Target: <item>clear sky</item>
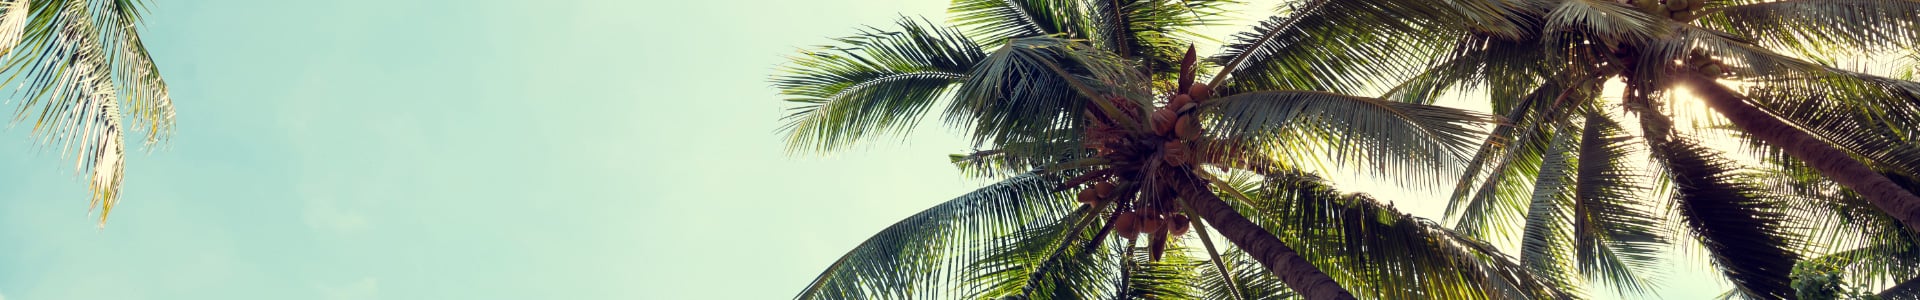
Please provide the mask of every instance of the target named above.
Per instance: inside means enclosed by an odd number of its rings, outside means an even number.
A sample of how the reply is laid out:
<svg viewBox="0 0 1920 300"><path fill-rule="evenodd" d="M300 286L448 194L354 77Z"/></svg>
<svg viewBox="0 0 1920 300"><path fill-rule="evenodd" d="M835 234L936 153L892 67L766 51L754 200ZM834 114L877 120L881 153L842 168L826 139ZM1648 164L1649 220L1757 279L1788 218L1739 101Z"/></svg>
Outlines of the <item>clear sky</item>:
<svg viewBox="0 0 1920 300"><path fill-rule="evenodd" d="M83 182L57 152L30 145L24 126L0 131L0 300L267 299L779 299L789 297L840 254L893 221L982 184L959 178L944 155L967 150L951 131L931 126L915 136L828 156L788 156L776 131L783 107L765 80L784 56L865 24L885 25L902 14L941 20L946 1L654 1L346 0L340 1L160 0L147 19L146 40L168 79L179 111L178 135L165 148L129 159L124 199L103 231L88 217ZM1725 288L1681 282L1670 283L1671 299L1697 299ZM1399 204L1417 212L1438 200Z"/></svg>

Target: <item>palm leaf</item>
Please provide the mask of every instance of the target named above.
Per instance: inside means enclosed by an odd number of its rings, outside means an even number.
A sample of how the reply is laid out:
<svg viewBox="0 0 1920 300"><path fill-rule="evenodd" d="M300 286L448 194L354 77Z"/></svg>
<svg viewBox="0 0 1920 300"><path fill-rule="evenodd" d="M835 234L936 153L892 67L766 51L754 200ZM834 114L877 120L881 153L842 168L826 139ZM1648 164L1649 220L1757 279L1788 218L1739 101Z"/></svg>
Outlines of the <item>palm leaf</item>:
<svg viewBox="0 0 1920 300"><path fill-rule="evenodd" d="M1313 263L1357 294L1382 299L1572 299L1580 296L1548 283L1490 246L1455 234L1432 221L1410 216L1363 195L1343 195L1326 186L1318 178L1298 173L1274 174L1258 188L1244 193L1250 195L1249 217L1280 236L1290 245L1297 245L1303 256L1313 258Z"/></svg>
<svg viewBox="0 0 1920 300"><path fill-rule="evenodd" d="M1434 178L1439 174L1420 174L1424 171L1451 172L1458 169L1473 138L1481 134L1473 124L1487 120L1485 116L1464 110L1318 92L1276 92L1245 93L1209 101L1201 107L1213 124L1207 128L1228 144L1264 144L1286 139L1303 139L1320 144L1327 152L1341 154L1336 159L1388 175L1398 176L1405 182ZM1289 131L1310 133L1308 137L1283 135ZM1395 158L1369 161L1362 158Z"/></svg>
<svg viewBox="0 0 1920 300"><path fill-rule="evenodd" d="M1737 1L1742 3L1712 9L1701 21L1704 27L1735 34L1771 49L1792 49L1804 54L1831 53L1835 46L1867 51L1905 49L1920 45L1920 1L1900 0L1799 0L1795 1Z"/></svg>
<svg viewBox="0 0 1920 300"><path fill-rule="evenodd" d="M979 46L956 31L902 18L897 24L902 28L896 32L868 29L854 36L838 39L843 46L830 46L827 51L809 51L792 59L773 80L775 86L796 105L785 119L789 149L824 151L836 150L863 138L881 134L900 133L911 128L952 86L965 80L969 71L986 57Z"/></svg>
<svg viewBox="0 0 1920 300"><path fill-rule="evenodd" d="M1015 233L1040 220L1053 220L1065 215L1072 202L1065 200L1065 195L1053 191L1059 182L1056 178L1029 174L1012 178L977 190L911 216L886 228L837 260L795 298L800 299L904 299L931 298L944 293L957 293L958 289L943 291L938 286L961 286L955 280L966 277L968 263L981 260L991 248L977 246L998 237Z"/></svg>

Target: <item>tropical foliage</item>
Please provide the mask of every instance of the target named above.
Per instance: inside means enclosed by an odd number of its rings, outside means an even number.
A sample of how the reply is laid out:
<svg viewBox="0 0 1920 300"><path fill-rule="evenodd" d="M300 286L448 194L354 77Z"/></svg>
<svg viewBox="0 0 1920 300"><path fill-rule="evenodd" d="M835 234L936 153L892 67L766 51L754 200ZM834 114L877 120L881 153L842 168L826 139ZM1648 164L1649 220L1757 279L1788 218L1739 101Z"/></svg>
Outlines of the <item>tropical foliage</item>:
<svg viewBox="0 0 1920 300"><path fill-rule="evenodd" d="M1920 1L1777 1L1605 0L1432 2L1431 1L1329 1L1300 13L1341 21L1295 28L1296 32L1365 32L1340 39L1297 39L1283 45L1303 52L1364 53L1366 67L1350 61L1303 59L1275 67L1231 70L1235 78L1275 78L1269 83L1316 82L1300 75L1411 77L1389 90L1388 98L1431 99L1446 93L1480 98L1504 118L1471 159L1468 172L1457 182L1450 206L1456 230L1498 244L1517 242L1522 262L1540 276L1565 284L1611 286L1628 295L1647 291L1650 267L1659 266L1663 244L1682 241L1701 246L1744 298L1793 298L1789 275L1795 262L1820 253L1854 253L1845 257L1883 260L1909 256L1904 247L1913 243L1920 202L1907 183L1914 173L1911 129L1920 87L1911 81L1842 69L1834 59L1864 53L1911 52L1920 42ZM1780 165L1797 180L1817 182L1795 191L1741 157L1710 146L1713 132L1699 129L1731 129L1751 147L1740 151L1760 154L1764 163ZM1912 264L1881 264L1860 269L1864 276L1897 282L1914 277ZM1718 116L1695 119L1685 108L1710 107ZM1631 167L1642 159L1653 164L1652 170ZM1376 26L1354 28L1363 19Z"/></svg>
<svg viewBox="0 0 1920 300"><path fill-rule="evenodd" d="M1197 216L1193 230L1217 229L1234 243L1203 259L1221 274L1234 274L1237 253L1292 253L1356 296L1388 299L1528 296L1576 299L1599 287L1627 295L1647 295L1673 246L1701 249L1735 287L1730 298L1794 299L1793 268L1804 261L1836 267L1849 282L1884 288L1879 297L1896 298L1920 289L1920 237L1919 152L1920 89L1909 68L1877 73L1837 63L1850 55L1913 54L1920 41L1920 2L1852 0L1661 0L1300 1L1228 42L1224 51L1207 60L1221 75L1195 79L1208 64L1190 64L1178 57L1196 25L1220 17L1220 1L959 1L954 6L956 30L906 20L901 31L872 30L796 58L775 84L798 105L788 118L795 150L831 150L874 135L902 133L941 102L946 123L965 129L983 150L953 157L973 174L998 178L1053 178L1048 191L1096 190L1084 206L1055 207L1052 215L1001 209L1003 223L917 249L912 259L973 266L985 249L960 247L985 238L1027 249L1038 262L997 264L1038 266L1024 285L1000 280L996 290L1024 296L1118 294L1132 283L1068 285L1054 278L1133 278L1131 255L1092 255L1136 247L1104 239L1121 219ZM1230 174L1259 173L1267 186L1286 186L1302 166L1325 162L1370 168L1401 183L1430 184L1455 175L1447 228L1412 220L1387 232L1341 235L1324 244L1308 237L1346 219L1316 219L1315 227L1283 227L1273 222L1302 199L1261 204L1279 197L1231 188ZM847 296L849 291L931 291L980 268L929 267L954 273L859 277L842 272L850 259L883 266L902 257L848 255L801 296ZM1451 96L1482 100L1499 118L1489 135L1471 131L1472 113L1421 105ZM1165 276L1242 299L1279 293L1247 286L1261 278ZM1468 265L1448 265L1443 251L1414 246L1441 236L1480 257ZM1279 264L1255 259L1295 291L1320 300ZM1053 239L1022 237L1028 223L1082 226L1053 231ZM1052 260L1079 255L1122 262L1072 269ZM1415 247L1432 256L1353 258ZM1384 278L1434 270L1461 272L1396 282ZM1176 248L1149 234L1148 253ZM1497 270L1516 277L1481 276L1465 270ZM1238 230L1234 219L1249 221L1262 231ZM1727 131L1743 148L1720 147ZM1459 140L1480 139L1478 148L1461 149ZM1496 247L1520 254L1508 264ZM1401 248L1357 247L1378 241ZM1336 243L1354 252L1324 251Z"/></svg>
<svg viewBox="0 0 1920 300"><path fill-rule="evenodd" d="M20 105L13 121L30 124L37 141L75 157L75 167L89 174L92 206L100 209L99 218L103 225L110 211L119 200L127 135L142 136L148 147L163 141L172 133L174 110L165 84L137 31L145 4L138 0L0 0L0 56L4 56L6 83L14 95L9 102Z"/></svg>

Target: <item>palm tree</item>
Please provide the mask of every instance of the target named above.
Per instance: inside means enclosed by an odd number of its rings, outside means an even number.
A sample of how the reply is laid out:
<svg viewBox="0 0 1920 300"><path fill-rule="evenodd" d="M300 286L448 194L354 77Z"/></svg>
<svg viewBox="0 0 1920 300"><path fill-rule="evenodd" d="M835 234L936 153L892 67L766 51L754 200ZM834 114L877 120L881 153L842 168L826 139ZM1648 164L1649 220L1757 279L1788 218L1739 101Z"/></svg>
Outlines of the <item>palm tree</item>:
<svg viewBox="0 0 1920 300"><path fill-rule="evenodd" d="M1213 228L1293 290L1310 299L1351 299L1350 285L1393 281L1354 280L1425 271L1456 275L1424 274L1405 278L1462 278L1458 273L1477 273L1446 288L1558 294L1522 275L1498 275L1474 270L1508 270L1497 267L1352 270L1331 274L1301 255L1302 242L1288 243L1214 193L1227 184L1207 168L1247 170L1271 173L1294 169L1312 153L1324 151L1354 156L1338 162L1363 164L1404 175L1423 168L1454 169L1478 115L1451 109L1324 92L1247 89L1213 89L1195 80L1200 67L1189 47L1181 58L1179 31L1214 15L1215 1L956 1L956 21L975 27L969 34L904 20L899 31L871 29L832 47L800 55L774 84L800 106L788 117L794 149L832 150L869 135L904 132L939 100L947 99L946 120L968 129L977 144L991 149L960 157L962 161L1000 173L1029 171L899 222L842 257L799 297L925 297L938 292L922 283L968 277L953 262L972 262L986 256L977 241L1019 234L1035 223L1073 226L1054 233L1055 238L1022 238L1017 246L1049 245L1039 269L1059 268L1055 258L1096 252L1108 235L1146 242L1150 257L1161 257L1185 229ZM1050 191L1078 189L1084 206L1068 210ZM1226 66L1275 58L1252 50ZM1497 259L1498 253L1472 247L1476 259ZM1405 289L1382 289L1375 295L1400 295ZM1431 230L1436 228L1404 225L1400 230ZM1030 296L1037 285L1028 284L1021 294ZM1273 44L1263 40L1242 50ZM1449 246L1477 244L1464 239ZM1036 272L1031 283L1051 272Z"/></svg>
<svg viewBox="0 0 1920 300"><path fill-rule="evenodd" d="M1892 220L1895 241L1920 229L1920 199L1895 179L1920 174L1920 153L1911 142L1920 106L1920 84L1847 70L1816 62L1863 51L1912 51L1920 39L1920 2L1847 0L1727 1L1568 0L1447 2L1377 1L1310 1L1299 14L1346 22L1304 23L1289 29L1304 37L1367 30L1344 38L1299 39L1288 43L1295 53L1362 53L1369 65L1305 58L1283 64L1229 68L1229 76L1268 87L1288 87L1301 82L1336 82L1325 79L1360 76L1412 78L1392 87L1386 98L1430 99L1445 91L1483 91L1492 109L1505 117L1473 157L1457 186L1449 210L1457 216L1456 229L1480 239L1499 240L1519 235L1522 262L1543 276L1570 283L1586 278L1632 293L1645 290L1647 267L1657 265L1656 248L1667 241L1658 207L1669 207L1686 234L1702 245L1746 298L1792 298L1788 274L1810 243L1791 229L1806 213L1805 206L1739 162L1714 150L1675 123L1677 101L1693 99L1716 111L1759 152L1834 182L1876 209L1858 213ZM1632 154L1644 151L1658 167L1653 177L1627 166ZM1402 8L1423 5L1451 10L1453 18L1441 19ZM1617 99L1604 97L1608 81L1621 80L1625 91ZM1672 195L1664 206L1637 199L1646 194ZM1389 20L1391 26L1353 27L1362 20ZM1639 126L1639 135L1627 134L1629 126ZM1697 97L1682 97L1681 87Z"/></svg>
<svg viewBox="0 0 1920 300"><path fill-rule="evenodd" d="M6 58L4 69L20 107L14 122L30 122L37 140L77 156L76 167L90 174L91 207L99 207L101 225L119 199L124 161L125 135L130 131L144 134L148 147L163 141L171 134L174 113L165 83L141 41L137 30L144 4L137 0L106 1L102 0L0 0L0 54Z"/></svg>

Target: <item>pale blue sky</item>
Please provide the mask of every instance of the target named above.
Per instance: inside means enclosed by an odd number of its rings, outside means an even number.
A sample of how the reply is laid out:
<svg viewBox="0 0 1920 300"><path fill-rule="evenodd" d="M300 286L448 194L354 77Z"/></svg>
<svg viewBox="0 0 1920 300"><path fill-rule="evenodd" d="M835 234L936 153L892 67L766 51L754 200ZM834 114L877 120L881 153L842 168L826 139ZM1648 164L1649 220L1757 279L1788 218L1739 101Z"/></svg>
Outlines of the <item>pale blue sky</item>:
<svg viewBox="0 0 1920 300"><path fill-rule="evenodd" d="M865 24L884 25L904 13L940 20L947 1L546 1L347 1L158 0L144 37L168 77L179 112L178 134L166 148L128 160L124 199L104 231L87 214L83 183L57 153L30 146L25 128L0 130L0 300L263 299L775 299L788 298L840 254L889 223L980 184L960 179L945 159L966 146L936 126L914 137L823 157L786 155L776 131L783 106L764 81L784 56Z"/></svg>

